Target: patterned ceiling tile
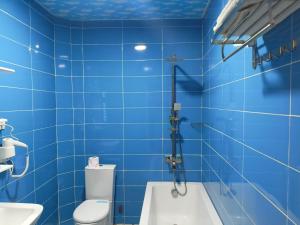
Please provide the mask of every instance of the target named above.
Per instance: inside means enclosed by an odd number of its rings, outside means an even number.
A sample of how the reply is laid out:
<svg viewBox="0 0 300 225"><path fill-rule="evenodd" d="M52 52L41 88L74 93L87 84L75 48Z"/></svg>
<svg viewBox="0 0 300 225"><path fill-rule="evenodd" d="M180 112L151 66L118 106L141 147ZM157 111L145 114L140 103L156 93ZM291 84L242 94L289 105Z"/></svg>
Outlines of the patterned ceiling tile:
<svg viewBox="0 0 300 225"><path fill-rule="evenodd" d="M34 0L38 3L53 15L62 18L69 20L78 21L112 20L126 20L162 19L199 19L203 17L210 0Z"/></svg>

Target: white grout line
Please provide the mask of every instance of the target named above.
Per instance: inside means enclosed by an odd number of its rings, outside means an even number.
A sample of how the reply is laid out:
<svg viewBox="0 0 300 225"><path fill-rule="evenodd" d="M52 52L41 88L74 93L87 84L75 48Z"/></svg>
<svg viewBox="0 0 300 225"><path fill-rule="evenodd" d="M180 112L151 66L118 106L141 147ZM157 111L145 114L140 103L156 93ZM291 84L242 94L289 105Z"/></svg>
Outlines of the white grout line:
<svg viewBox="0 0 300 225"><path fill-rule="evenodd" d="M212 87L211 88L209 84L209 88L203 90L203 92L208 92L214 89L225 86L235 83L240 81L249 79L257 76L261 76L269 72L275 71L281 69L295 64L300 63L300 60L296 60L286 64L276 67L263 71L259 72L256 73L251 75L247 75L242 78L241 78L231 81L221 84ZM214 66L218 66L221 62L217 64ZM215 68L213 66L212 68L208 70L211 70ZM205 72L203 73L206 74L209 72L209 71Z"/></svg>
<svg viewBox="0 0 300 225"><path fill-rule="evenodd" d="M135 45L138 43L134 42L123 42L123 44L121 43L84 43L83 46L119 46L121 47L123 45ZM164 44L168 45L179 44L177 45L184 44L203 44L203 42L164 42ZM144 44L149 45L161 45L162 42L143 42ZM70 44L74 46L78 46L81 44ZM63 41L62 43L64 43Z"/></svg>
<svg viewBox="0 0 300 225"><path fill-rule="evenodd" d="M201 142L200 150L201 158L201 182L203 182L203 176L204 178L203 171L203 145L202 141ZM202 60L201 64L202 66L201 71L202 69L202 75L204 70L203 60L204 48L204 44L202 44L202 50L201 54L202 56ZM201 31L201 37L203 43L204 38L203 34L204 30L203 24L202 22ZM204 76L201 76L201 82L202 90L204 87ZM201 94L201 100L200 98L201 104L201 108L203 108L203 98L203 94ZM203 122L203 109L201 111L201 118L200 120L202 124ZM203 141L203 126L201 126L201 141L202 139ZM207 11L210 4L209 2L205 11Z"/></svg>
<svg viewBox="0 0 300 225"><path fill-rule="evenodd" d="M0 190L7 188L7 186L17 182L21 179L23 179L28 176L33 175L34 177L34 173L39 170L51 164L57 160L55 159L53 160L52 160L48 162L37 168L32 169L32 170L25 175L26 176L22 178L12 179L7 183L5 183L2 187L1 185ZM41 186L43 185L42 183Z"/></svg>
<svg viewBox="0 0 300 225"><path fill-rule="evenodd" d="M52 216L59 211L57 210L59 209L55 209L48 217L44 219L45 220L41 222L41 225L46 225L44 224L49 221L47 220L52 217L50 216Z"/></svg>
<svg viewBox="0 0 300 225"><path fill-rule="evenodd" d="M259 194L266 200L276 209L285 217L291 221L294 225L298 225L290 218L289 218L287 214L281 209L270 199L257 187L256 186L256 185L251 182L245 177L234 167L221 155L209 144L205 141L203 141L206 145L208 147L217 154L219 158L220 158L228 165L242 178Z"/></svg>
<svg viewBox="0 0 300 225"><path fill-rule="evenodd" d="M252 219L248 214L241 203L238 200L235 196L230 190L230 189L224 182L219 175L206 160L204 157L205 164L206 163L211 170L219 180L222 185L226 187L227 191L229 191L231 194L231 196L238 205L243 212L247 217L250 220L251 224L255 225L255 223ZM225 210L229 217L230 218L229 214L227 212L226 207L223 206L223 204L220 206L222 207L224 211Z"/></svg>
<svg viewBox="0 0 300 225"><path fill-rule="evenodd" d="M0 9L0 13L1 12L6 15L18 22L27 27L30 29L31 29L48 39L52 41L55 41L50 37L49 37L38 30L37 30L33 27L31 27L31 24L27 24L17 18L9 13L10 12L7 12L2 9ZM33 7L29 6L30 14L30 15L32 14L32 10L34 10L34 11L39 13L39 14L45 18L46 18L45 16L41 14L36 10ZM51 24L53 25L52 21Z"/></svg>
<svg viewBox="0 0 300 225"><path fill-rule="evenodd" d="M84 26L82 24L81 26L81 59L82 70L83 80L83 84L82 88L84 92L85 92L85 70L84 53L84 47L83 49L84 39L83 30ZM83 105L84 109L83 114L83 122L85 125L86 121L86 102L85 93L83 95ZM86 126L83 126L84 140L83 146L84 146L85 161L87 161L86 154Z"/></svg>
<svg viewBox="0 0 300 225"><path fill-rule="evenodd" d="M247 113L251 114L266 115L273 116L286 117L290 117L294 118L292 117L299 118L300 116L300 115L283 114L277 113L262 112L254 111L242 110L232 109L224 108L208 107L203 107L203 109L214 110L224 111L233 112Z"/></svg>
<svg viewBox="0 0 300 225"><path fill-rule="evenodd" d="M291 117L292 111L292 85L293 75L292 71L293 69L293 65L288 69L290 69L289 74L289 80L290 78L289 87L289 119L288 124L289 122L288 128L289 126L288 135L288 165L291 165L291 159L290 161L291 153L291 131L292 115ZM286 192L287 206L287 211L288 217L290 213L289 208L289 196L290 176L287 176L287 182L286 186L287 194ZM293 31L294 19L292 16L291 21L291 36L293 36ZM293 59L293 51L290 56L291 57L290 60L292 63ZM286 225L288 225L288 219L286 222Z"/></svg>
<svg viewBox="0 0 300 225"><path fill-rule="evenodd" d="M122 128L122 140L123 138L122 145L122 154L123 166L122 170L123 182L123 201L122 205L123 209L123 213L122 218L123 222L125 222L126 211L125 202L126 198L125 185L125 145L124 141L125 135L125 126L124 121L125 123L125 104L124 85L124 23L122 20L122 75L121 81L122 85L122 123L123 121Z"/></svg>
<svg viewBox="0 0 300 225"><path fill-rule="evenodd" d="M33 157L32 156L33 166L34 170L36 169L35 156L35 150L36 152L35 145L35 132L32 132L32 145ZM31 11L30 9L29 14L30 31L29 36L29 45L31 45L32 41L32 31L31 27L32 23L32 18ZM31 92L31 107L32 113L31 111L32 120L34 116L33 110L34 112L34 94L33 90ZM33 80L32 70L30 70L31 88L32 89L33 89ZM35 190L36 188L36 173L34 172L33 175L34 188ZM30 68L32 68L32 52L30 52ZM35 201L35 203L37 199L36 196L36 192L34 189L34 196Z"/></svg>
<svg viewBox="0 0 300 225"><path fill-rule="evenodd" d="M58 170L59 170L58 166L59 166L57 161L58 157L58 145L56 144L56 167L57 185L57 202L58 224L62 223L61 222L61 216L59 208L60 197L60 193L59 192L60 186L58 180ZM56 56L56 52L55 48L56 44L56 40L55 40L56 35L55 26L54 28L54 56ZM55 128L56 143L58 141L58 128L56 123ZM54 59L54 68L55 76L56 78L57 70L56 59L55 61ZM55 104L57 108L57 106L58 97L56 92L56 90L55 93ZM55 113L56 121L58 121L58 110L56 110ZM56 83L55 84L55 90L56 88ZM56 82L56 80L54 81Z"/></svg>
<svg viewBox="0 0 300 225"><path fill-rule="evenodd" d="M115 28L119 28L119 29L123 27L124 28L128 29L135 28L156 28L158 27L156 25L155 27L150 25L140 26L98 26L88 25L84 27L84 30L95 29ZM157 28L199 28L202 26L198 25L193 25L189 26L177 25L161 25ZM113 20L116 21L123 22L129 20ZM201 19L190 19L193 20L201 21ZM158 20L154 19L156 20L152 20L152 21L156 22L155 21L159 22ZM163 19L159 21L167 20L165 19ZM74 26L74 28L77 28L77 26ZM150 21L148 20L147 20L148 22ZM142 21L141 19L140 21ZM144 21L146 21L145 19Z"/></svg>
<svg viewBox="0 0 300 225"><path fill-rule="evenodd" d="M258 150L244 143L239 140L238 140L223 132L207 124L204 124L204 126L213 130L223 135L236 142L240 144L248 149L249 149L269 159L270 159L275 162L281 165L298 173L300 173L300 171L299 170L288 165L287 164L280 161L270 156L265 154Z"/></svg>
<svg viewBox="0 0 300 225"><path fill-rule="evenodd" d="M164 84L164 80L165 76L164 71L164 30L165 29L161 28L161 42L162 40L161 47L161 84L161 105L161 121L163 124L164 120ZM164 155L164 140L165 142L164 135L164 126L162 123L161 130L161 136L162 134L161 141L161 154ZM163 156L162 158L162 162L161 166L162 170L161 179L164 180L164 176L163 169L165 160Z"/></svg>
<svg viewBox="0 0 300 225"><path fill-rule="evenodd" d="M72 74L69 74L71 78L71 83L72 101L72 139L73 157L73 170L77 169L76 168L76 160L75 143L74 144L75 137L75 115L74 98L74 94L73 96L74 91L73 72L73 66L71 62L70 64L70 73ZM76 175L74 170L73 172L73 193L74 203L76 200L76 196L75 187L74 189L76 182ZM73 54L71 44L69 43L73 42L71 40L71 30L69 26L68 27L64 29L68 29L69 41L70 42L66 45L70 46L71 59Z"/></svg>
<svg viewBox="0 0 300 225"><path fill-rule="evenodd" d="M102 93L109 94L158 94L162 92L161 90L154 90L152 91L123 91L125 92L119 91L95 91L77 92L73 92L75 93L82 94L86 93L87 94L104 94ZM57 91L58 94L70 94L70 92L67 92ZM190 91L190 93L201 93L201 91ZM183 91L178 90L177 93L185 93L187 92ZM163 91L163 93L171 93L171 91ZM25 88L15 88L18 89L23 89L28 90ZM12 88L9 86L5 88ZM48 92L50 91L46 91L44 92ZM4 87L2 86L0 86L0 87Z"/></svg>

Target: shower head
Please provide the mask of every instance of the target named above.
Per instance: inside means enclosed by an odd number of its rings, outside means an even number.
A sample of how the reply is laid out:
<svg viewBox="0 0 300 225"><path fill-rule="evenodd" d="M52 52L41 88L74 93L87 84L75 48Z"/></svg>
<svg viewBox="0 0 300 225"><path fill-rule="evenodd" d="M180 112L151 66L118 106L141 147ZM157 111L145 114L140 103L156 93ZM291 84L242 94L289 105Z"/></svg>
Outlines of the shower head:
<svg viewBox="0 0 300 225"><path fill-rule="evenodd" d="M181 61L185 60L182 58L178 58L176 54L173 54L175 55L171 55L170 57L165 58L165 60L169 62L174 64L180 61Z"/></svg>

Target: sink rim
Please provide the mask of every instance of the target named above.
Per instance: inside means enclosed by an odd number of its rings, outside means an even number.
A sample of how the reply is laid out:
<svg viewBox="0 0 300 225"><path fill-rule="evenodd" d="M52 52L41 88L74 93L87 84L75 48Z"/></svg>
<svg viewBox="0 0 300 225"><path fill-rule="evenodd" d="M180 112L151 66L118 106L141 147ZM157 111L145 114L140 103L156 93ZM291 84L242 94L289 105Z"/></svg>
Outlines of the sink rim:
<svg viewBox="0 0 300 225"><path fill-rule="evenodd" d="M39 204L31 203L20 203L4 202L0 202L0 208L15 209L28 209L32 210L31 214L20 224L18 225L30 225L34 223L32 222L36 222L42 213L43 209L43 206Z"/></svg>

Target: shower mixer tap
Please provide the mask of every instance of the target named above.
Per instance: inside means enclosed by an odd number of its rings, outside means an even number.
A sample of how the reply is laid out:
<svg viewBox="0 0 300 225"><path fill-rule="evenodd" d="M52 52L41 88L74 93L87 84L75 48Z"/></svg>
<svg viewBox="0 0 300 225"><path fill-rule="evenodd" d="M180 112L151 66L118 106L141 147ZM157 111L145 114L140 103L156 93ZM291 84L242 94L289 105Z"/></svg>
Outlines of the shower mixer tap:
<svg viewBox="0 0 300 225"><path fill-rule="evenodd" d="M169 164L173 171L176 171L177 167L177 165L182 163L182 160L181 156L177 155L175 157L171 155L167 155L165 158L167 163Z"/></svg>

